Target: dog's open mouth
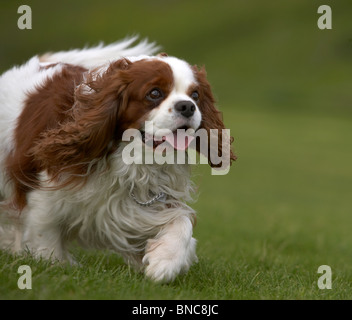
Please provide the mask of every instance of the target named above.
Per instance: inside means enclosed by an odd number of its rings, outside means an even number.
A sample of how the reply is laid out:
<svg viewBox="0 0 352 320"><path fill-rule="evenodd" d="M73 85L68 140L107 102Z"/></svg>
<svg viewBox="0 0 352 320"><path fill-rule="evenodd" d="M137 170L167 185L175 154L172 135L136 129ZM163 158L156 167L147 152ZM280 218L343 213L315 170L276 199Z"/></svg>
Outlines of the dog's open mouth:
<svg viewBox="0 0 352 320"><path fill-rule="evenodd" d="M176 150L186 150L194 138L194 137L186 132L190 128L186 126L182 126L166 135L157 137L158 136L148 134L142 131L142 137L143 143L155 149L160 145L165 142L172 146Z"/></svg>

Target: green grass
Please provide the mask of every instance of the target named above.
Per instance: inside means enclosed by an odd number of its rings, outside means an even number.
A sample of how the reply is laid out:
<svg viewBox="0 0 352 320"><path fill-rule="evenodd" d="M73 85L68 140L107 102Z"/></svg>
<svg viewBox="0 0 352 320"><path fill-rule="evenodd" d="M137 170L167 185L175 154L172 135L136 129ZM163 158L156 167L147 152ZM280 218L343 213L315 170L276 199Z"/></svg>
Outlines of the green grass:
<svg viewBox="0 0 352 320"><path fill-rule="evenodd" d="M178 277L172 284L155 284L124 264L121 258L112 253L72 249L81 266L62 265L33 260L29 257L14 257L4 252L0 252L0 298L5 299L352 299L352 235L351 231L352 139L351 84L352 64L351 1L323 2L331 5L333 12L333 30L323 31L317 28L317 9L321 1L210 1L130 1L126 2L104 1L104 6L92 1L74 2L66 0L47 4L37 1L26 1L33 9L33 30L21 31L17 29L17 8L21 3L16 1L0 3L0 27L3 45L0 50L0 71L22 62L38 52L67 49L101 41L110 42L130 34L138 33L160 43L166 52L200 65L205 64L225 121L235 139L235 149L238 159L227 176L211 176L209 167L203 164L195 169L194 178L199 186L199 200L193 205L198 213L198 222L194 232L197 239L199 263L191 268L188 274ZM17 268L23 264L31 265L33 274L33 290L19 290ZM317 285L319 265L329 265L332 269L332 290L320 290Z"/></svg>

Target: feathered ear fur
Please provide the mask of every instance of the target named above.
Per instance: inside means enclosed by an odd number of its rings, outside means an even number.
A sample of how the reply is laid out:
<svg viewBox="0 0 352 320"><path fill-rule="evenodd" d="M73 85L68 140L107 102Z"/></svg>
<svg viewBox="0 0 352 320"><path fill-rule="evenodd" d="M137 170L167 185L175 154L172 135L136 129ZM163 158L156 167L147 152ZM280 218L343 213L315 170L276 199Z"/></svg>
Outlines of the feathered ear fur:
<svg viewBox="0 0 352 320"><path fill-rule="evenodd" d="M198 88L200 96L200 101L199 106L202 116L200 128L207 130L208 142L208 154L207 154L209 165L214 168L225 168L231 165L232 161L236 160L237 158L231 149L231 145L234 139L228 135L222 119L222 114L215 106L215 100L212 93L211 88L206 76L206 72L204 66L200 69L194 65L193 70L196 76L198 83ZM201 145L197 145L197 151L200 152L203 150ZM220 163L213 160L218 157L222 160ZM225 148L223 151L223 145Z"/></svg>
<svg viewBox="0 0 352 320"><path fill-rule="evenodd" d="M64 179L63 184L67 185L73 182L79 176L79 180L82 181L82 176L87 175L88 169L92 165L92 161L99 159L113 151L116 146L119 134L119 114L125 102L124 91L127 85L123 79L119 74L121 70L127 70L131 62L125 59L121 59L111 64L101 75L99 69L95 70L85 75L83 83L77 86L74 95L74 103L72 108L69 112L69 117L57 127L44 131L36 141L35 146L30 150L30 154L34 157L35 161L40 163L41 168L46 169L50 175L55 179L62 178L64 173L69 173Z"/></svg>

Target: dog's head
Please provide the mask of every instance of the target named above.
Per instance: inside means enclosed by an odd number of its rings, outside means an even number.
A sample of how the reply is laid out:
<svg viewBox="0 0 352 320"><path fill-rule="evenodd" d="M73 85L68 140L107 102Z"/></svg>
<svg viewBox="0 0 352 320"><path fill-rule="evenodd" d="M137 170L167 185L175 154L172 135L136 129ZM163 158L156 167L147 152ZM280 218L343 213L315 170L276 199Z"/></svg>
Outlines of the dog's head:
<svg viewBox="0 0 352 320"><path fill-rule="evenodd" d="M142 131L144 139L146 135L154 137L154 146L166 139L175 149L188 147L187 143L182 145L177 138L177 129L192 129L195 133L201 129L208 132L215 129L219 141L216 152L222 153L222 131L225 127L220 112L215 106L210 84L207 80L205 69L192 66L180 59L162 54L154 57L143 57L125 58L112 62L105 66L86 72L81 83L76 85L74 96L74 102L68 121L63 121L59 128L55 128L45 132L32 150L36 159L42 163L43 167L70 168L83 168L78 164L86 164L95 159L101 158L114 151L118 145L125 130L133 128ZM236 160L230 148L229 162ZM153 124L152 129L145 126L146 120ZM163 131L172 132L172 137L164 135ZM219 165L209 160L209 164L214 167ZM232 139L228 139L228 144L232 144ZM200 147L198 143L198 152Z"/></svg>

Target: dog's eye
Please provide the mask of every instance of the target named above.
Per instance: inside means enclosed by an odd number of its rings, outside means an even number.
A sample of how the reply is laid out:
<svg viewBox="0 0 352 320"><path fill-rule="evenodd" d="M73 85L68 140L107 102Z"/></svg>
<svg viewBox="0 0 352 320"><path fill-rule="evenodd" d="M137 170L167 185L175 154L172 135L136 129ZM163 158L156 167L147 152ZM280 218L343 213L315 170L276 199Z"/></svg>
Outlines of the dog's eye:
<svg viewBox="0 0 352 320"><path fill-rule="evenodd" d="M193 92L192 93L190 97L196 102L199 101L199 93L197 91L195 91Z"/></svg>
<svg viewBox="0 0 352 320"><path fill-rule="evenodd" d="M146 98L149 100L154 102L159 100L163 98L163 93L160 89L156 88L152 89L147 95Z"/></svg>

